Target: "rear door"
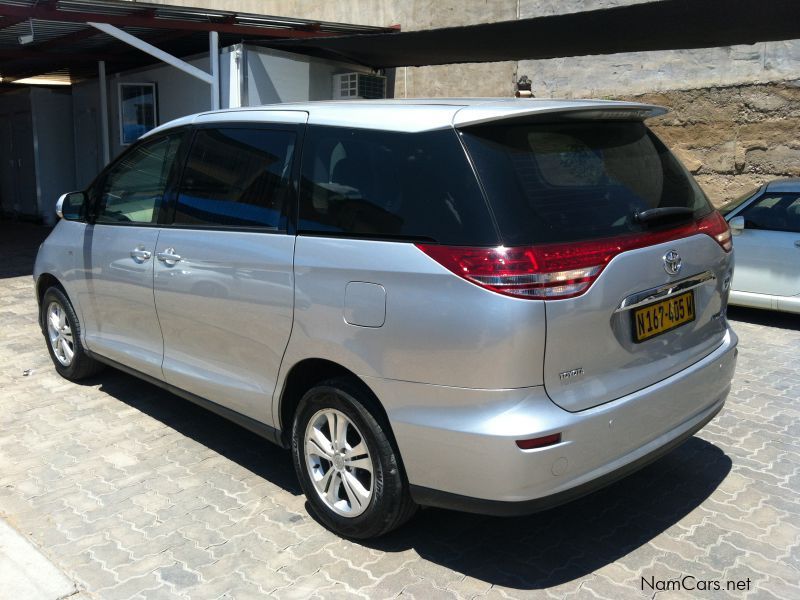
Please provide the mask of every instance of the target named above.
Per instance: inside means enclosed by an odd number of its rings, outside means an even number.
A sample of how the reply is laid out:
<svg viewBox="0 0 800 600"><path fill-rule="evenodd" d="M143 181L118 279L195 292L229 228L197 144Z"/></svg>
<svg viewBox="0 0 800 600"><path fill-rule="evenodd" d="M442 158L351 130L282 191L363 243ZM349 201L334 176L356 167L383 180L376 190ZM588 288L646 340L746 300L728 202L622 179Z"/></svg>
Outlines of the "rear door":
<svg viewBox="0 0 800 600"><path fill-rule="evenodd" d="M547 327L543 380L549 397L566 410L578 411L613 400L662 380L705 356L721 343L726 330L724 317L725 287L730 267L730 254L721 245L729 234L723 218L712 209L693 179L642 122L574 118L558 123L552 115L548 123L508 124L498 123L463 129L463 134L493 208L505 247L530 246L550 263L550 288L544 298Z"/></svg>
<svg viewBox="0 0 800 600"><path fill-rule="evenodd" d="M295 237L287 229L286 208L294 192L292 170L306 113L285 111L272 114L272 124L223 123L199 126L193 139L175 202L174 217L162 230L155 253L155 302L164 338L163 374L168 383L260 421L270 423L271 400L280 363L291 331L293 311L293 257Z"/></svg>
<svg viewBox="0 0 800 600"><path fill-rule="evenodd" d="M734 237L736 261L732 290L777 296L795 296L800 294L800 193L782 191L772 192L768 191L736 215L745 218L745 229Z"/></svg>

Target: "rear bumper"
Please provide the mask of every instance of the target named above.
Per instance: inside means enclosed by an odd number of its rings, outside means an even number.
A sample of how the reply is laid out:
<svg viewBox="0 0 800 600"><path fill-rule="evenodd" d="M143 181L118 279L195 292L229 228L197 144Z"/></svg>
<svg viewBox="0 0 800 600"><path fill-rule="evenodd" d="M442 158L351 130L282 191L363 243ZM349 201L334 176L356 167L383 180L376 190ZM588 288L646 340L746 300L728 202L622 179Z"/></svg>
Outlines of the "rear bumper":
<svg viewBox="0 0 800 600"><path fill-rule="evenodd" d="M551 495L524 501L511 502L480 499L419 486L411 485L411 495L419 505L444 508L466 512L498 516L520 516L546 510L585 496L633 473L668 453L683 443L715 417L722 408L724 400L715 405L693 426L657 449L613 471L607 473L587 482Z"/></svg>
<svg viewBox="0 0 800 600"><path fill-rule="evenodd" d="M487 514L513 515L533 512L567 502L619 479L670 451L705 425L721 410L730 388L736 361L736 335L729 329L718 349L688 368L649 387L606 404L575 413L564 411L549 400L541 387L509 390L474 390L370 378L369 383L385 405L400 451L413 494L417 503ZM553 434L562 433L561 443L536 450L519 450L514 441Z"/></svg>

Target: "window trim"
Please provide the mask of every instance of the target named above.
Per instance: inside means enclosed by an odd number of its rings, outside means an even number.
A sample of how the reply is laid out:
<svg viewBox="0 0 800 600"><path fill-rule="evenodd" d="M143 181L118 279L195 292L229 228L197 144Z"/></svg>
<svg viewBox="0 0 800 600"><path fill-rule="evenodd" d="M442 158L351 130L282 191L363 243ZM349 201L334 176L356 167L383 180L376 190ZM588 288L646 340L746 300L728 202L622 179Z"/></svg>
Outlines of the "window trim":
<svg viewBox="0 0 800 600"><path fill-rule="evenodd" d="M300 158L306 128L305 124L260 122L210 122L191 125L180 149L180 171L174 182L174 187L169 188L169 197L165 194L158 220L159 226L166 229L209 231L223 231L295 235L296 229L292 222L292 207L298 203L298 185ZM279 211L279 227L253 226L239 226L216 224L181 224L175 223L178 196L188 163L189 156L194 143L197 132L206 129L240 129L274 131L287 131L295 133L295 143L289 180L289 191Z"/></svg>

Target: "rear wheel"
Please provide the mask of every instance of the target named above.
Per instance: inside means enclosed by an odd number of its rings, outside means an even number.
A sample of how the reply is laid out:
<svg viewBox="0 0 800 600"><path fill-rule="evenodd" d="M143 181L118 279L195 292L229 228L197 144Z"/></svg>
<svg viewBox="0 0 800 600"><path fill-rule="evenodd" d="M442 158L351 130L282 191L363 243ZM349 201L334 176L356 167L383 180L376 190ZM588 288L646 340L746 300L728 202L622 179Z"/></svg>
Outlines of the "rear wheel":
<svg viewBox="0 0 800 600"><path fill-rule="evenodd" d="M293 425L292 448L295 468L306 497L322 523L337 534L351 538L362 539L380 536L401 525L414 514L416 507L410 497L397 452L391 439L387 423L375 406L376 400L364 387L348 379L340 378L325 382L307 392L300 402Z"/></svg>
<svg viewBox="0 0 800 600"><path fill-rule="evenodd" d="M51 287L45 292L40 307L40 318L44 335L47 342L50 355L56 369L61 376L74 381L82 379L96 373L102 369L102 365L86 354L80 342L80 328L77 317L70 302L64 293L58 287Z"/></svg>

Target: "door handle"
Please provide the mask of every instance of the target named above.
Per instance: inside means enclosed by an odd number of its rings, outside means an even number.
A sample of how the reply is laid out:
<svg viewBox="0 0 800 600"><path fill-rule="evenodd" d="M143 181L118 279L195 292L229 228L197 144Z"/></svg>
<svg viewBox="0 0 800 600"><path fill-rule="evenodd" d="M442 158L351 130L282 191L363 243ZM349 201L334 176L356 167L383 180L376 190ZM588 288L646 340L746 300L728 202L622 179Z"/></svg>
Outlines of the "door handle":
<svg viewBox="0 0 800 600"><path fill-rule="evenodd" d="M143 262L151 258L152 254L151 252L142 248L137 248L132 250L130 254L133 259L139 262Z"/></svg>
<svg viewBox="0 0 800 600"><path fill-rule="evenodd" d="M800 247L800 240L796 240L794 243L794 244L796 247Z"/></svg>
<svg viewBox="0 0 800 600"><path fill-rule="evenodd" d="M170 247L161 252L157 252L156 256L160 262L161 261L168 265L173 265L181 260L181 256L175 253L175 249Z"/></svg>

